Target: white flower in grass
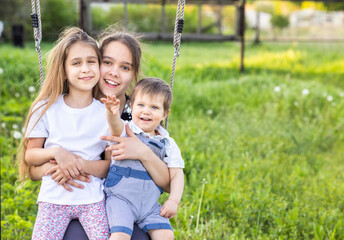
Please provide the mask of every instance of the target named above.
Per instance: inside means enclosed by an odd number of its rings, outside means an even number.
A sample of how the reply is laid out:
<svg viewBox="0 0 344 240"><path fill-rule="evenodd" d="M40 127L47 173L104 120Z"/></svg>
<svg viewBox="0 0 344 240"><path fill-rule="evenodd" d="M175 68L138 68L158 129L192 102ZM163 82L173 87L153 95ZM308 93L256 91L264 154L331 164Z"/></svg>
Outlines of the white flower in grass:
<svg viewBox="0 0 344 240"><path fill-rule="evenodd" d="M212 115L213 111L212 109L209 109L207 112L208 115Z"/></svg>
<svg viewBox="0 0 344 240"><path fill-rule="evenodd" d="M303 89L302 91L302 95L306 96L307 95L311 92L307 89Z"/></svg>
<svg viewBox="0 0 344 240"><path fill-rule="evenodd" d="M35 90L36 90L34 86L29 86L28 91L31 93L35 92Z"/></svg>
<svg viewBox="0 0 344 240"><path fill-rule="evenodd" d="M280 92L281 91L281 87L280 86L276 86L274 89L275 92Z"/></svg>
<svg viewBox="0 0 344 240"><path fill-rule="evenodd" d="M2 122L4 123L1 123L1 127L4 128L6 127L6 123Z"/></svg>
<svg viewBox="0 0 344 240"><path fill-rule="evenodd" d="M3 70L4 69L0 68L0 74L3 74Z"/></svg>
<svg viewBox="0 0 344 240"><path fill-rule="evenodd" d="M340 92L339 95L340 97L344 97L344 92Z"/></svg>
<svg viewBox="0 0 344 240"><path fill-rule="evenodd" d="M22 134L18 131L14 131L13 136L15 139L20 139L22 136Z"/></svg>
<svg viewBox="0 0 344 240"><path fill-rule="evenodd" d="M18 125L17 124L13 124L12 127L14 129L18 129Z"/></svg>
<svg viewBox="0 0 344 240"><path fill-rule="evenodd" d="M20 93L16 92L15 95L15 97L18 97L16 98L20 97Z"/></svg>
<svg viewBox="0 0 344 240"><path fill-rule="evenodd" d="M296 100L294 103L294 106L298 106L299 104Z"/></svg>
<svg viewBox="0 0 344 240"><path fill-rule="evenodd" d="M333 97L330 95L328 96L327 97L327 101L332 102L333 101Z"/></svg>
<svg viewBox="0 0 344 240"><path fill-rule="evenodd" d="M207 182L205 178L202 179L202 184L207 184Z"/></svg>
<svg viewBox="0 0 344 240"><path fill-rule="evenodd" d="M195 217L192 215L190 215L190 218L193 219Z"/></svg>

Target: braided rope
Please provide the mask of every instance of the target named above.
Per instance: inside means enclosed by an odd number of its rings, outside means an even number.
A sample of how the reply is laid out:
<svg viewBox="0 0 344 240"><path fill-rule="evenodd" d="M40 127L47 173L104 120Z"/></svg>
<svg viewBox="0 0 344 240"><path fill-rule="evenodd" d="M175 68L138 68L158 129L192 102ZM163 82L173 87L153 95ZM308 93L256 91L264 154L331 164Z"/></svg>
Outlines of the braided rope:
<svg viewBox="0 0 344 240"><path fill-rule="evenodd" d="M179 55L180 45L181 41L182 29L180 31L179 27L180 21L181 19L183 22L184 16L185 4L186 0L178 0L178 3L176 17L174 31L174 38L173 42L174 46L174 55L172 64L172 68L170 84L171 90L173 90L173 86L175 73L176 60ZM168 123L168 116L165 121L165 129L167 129Z"/></svg>
<svg viewBox="0 0 344 240"><path fill-rule="evenodd" d="M40 45L42 37L41 20L40 9L40 5L39 0L31 0L32 14L37 14L38 22L38 27L33 27L34 36L35 44L35 48L38 54L39 58L39 62L40 78L40 82L42 86L43 84L44 79L43 74L42 57Z"/></svg>

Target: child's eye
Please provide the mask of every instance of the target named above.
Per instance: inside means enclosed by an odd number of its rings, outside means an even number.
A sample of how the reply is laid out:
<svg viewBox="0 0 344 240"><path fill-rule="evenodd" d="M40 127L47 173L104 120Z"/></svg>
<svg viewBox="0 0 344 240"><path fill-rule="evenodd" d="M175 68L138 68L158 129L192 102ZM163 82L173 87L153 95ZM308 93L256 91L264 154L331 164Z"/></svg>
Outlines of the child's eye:
<svg viewBox="0 0 344 240"><path fill-rule="evenodd" d="M87 62L94 64L92 63L96 63L96 61L95 60L91 60Z"/></svg>
<svg viewBox="0 0 344 240"><path fill-rule="evenodd" d="M80 62L72 62L72 65L76 65L80 64Z"/></svg>
<svg viewBox="0 0 344 240"><path fill-rule="evenodd" d="M108 65L112 64L111 63L110 61L105 61L107 60L103 61L103 64Z"/></svg>
<svg viewBox="0 0 344 240"><path fill-rule="evenodd" d="M145 105L141 104L137 104L139 107L143 107Z"/></svg>
<svg viewBox="0 0 344 240"><path fill-rule="evenodd" d="M152 106L153 109L160 109L156 106Z"/></svg>
<svg viewBox="0 0 344 240"><path fill-rule="evenodd" d="M122 66L122 69L128 71L130 70L130 68L126 66Z"/></svg>

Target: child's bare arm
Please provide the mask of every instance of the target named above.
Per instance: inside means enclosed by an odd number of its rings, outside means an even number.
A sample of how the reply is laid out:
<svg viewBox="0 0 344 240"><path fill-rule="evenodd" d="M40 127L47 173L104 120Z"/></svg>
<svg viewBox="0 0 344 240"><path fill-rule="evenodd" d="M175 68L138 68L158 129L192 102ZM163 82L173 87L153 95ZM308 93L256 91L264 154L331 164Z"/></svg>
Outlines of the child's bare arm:
<svg viewBox="0 0 344 240"><path fill-rule="evenodd" d="M82 159L82 163L85 173L92 175L96 177L103 178L107 177L108 172L111 161L111 152L106 151L105 154L105 160L102 160L90 161Z"/></svg>
<svg viewBox="0 0 344 240"><path fill-rule="evenodd" d="M182 197L184 186L184 178L183 169L181 168L169 168L170 176L171 180L170 187L170 195L167 201L165 202L160 211L160 215L164 217L166 217L170 219L174 217L177 211L177 209Z"/></svg>
<svg viewBox="0 0 344 240"><path fill-rule="evenodd" d="M105 104L107 110L106 112L106 116L108 123L110 127L111 134L114 136L120 136L123 130L124 126L124 125L120 117L119 111L120 105L120 100L115 98L117 96L113 96L107 95L107 98L103 98L99 99Z"/></svg>
<svg viewBox="0 0 344 240"><path fill-rule="evenodd" d="M25 160L28 165L41 165L52 160L56 160L56 161L65 175L68 177L74 177L83 172L82 167L79 162L74 156L73 154L60 147L52 148L43 148L43 143L44 145L45 138L29 138L27 148L25 155Z"/></svg>

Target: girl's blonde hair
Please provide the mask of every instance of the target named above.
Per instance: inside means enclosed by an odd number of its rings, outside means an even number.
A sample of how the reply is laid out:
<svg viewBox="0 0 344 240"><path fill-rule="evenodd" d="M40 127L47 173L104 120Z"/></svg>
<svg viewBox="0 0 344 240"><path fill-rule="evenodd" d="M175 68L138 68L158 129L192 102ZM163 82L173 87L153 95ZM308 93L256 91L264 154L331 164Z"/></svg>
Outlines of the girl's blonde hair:
<svg viewBox="0 0 344 240"><path fill-rule="evenodd" d="M43 108L40 116L34 125L34 127L47 110L57 99L62 94L69 93L68 85L68 81L66 78L65 63L70 47L77 42L85 43L94 49L97 53L99 64L100 62L100 53L96 41L80 28L74 27L68 27L60 35L55 45L48 53L46 69L47 69L45 80L38 95L31 105L25 124L25 132L18 149L17 160L19 167L19 179L22 183L28 175L28 165L25 160L25 155L27 148L28 139L26 137L28 129L27 129L29 121L33 114L39 109ZM97 86L93 90L93 96L96 94ZM39 103L43 103L38 106Z"/></svg>
<svg viewBox="0 0 344 240"><path fill-rule="evenodd" d="M99 37L99 41L100 45L99 48L102 57L105 49L111 42L119 42L123 44L128 48L132 55L132 61L134 72L134 81L132 81L129 91L136 85L140 71L141 56L142 54L141 48L142 44L140 41L140 36L134 34L125 30L117 25L113 25L104 30Z"/></svg>

